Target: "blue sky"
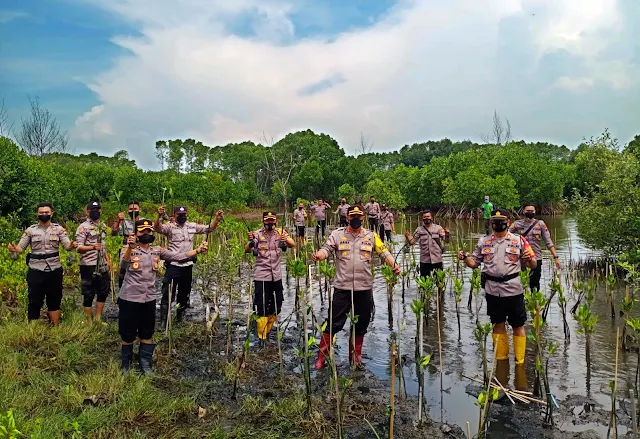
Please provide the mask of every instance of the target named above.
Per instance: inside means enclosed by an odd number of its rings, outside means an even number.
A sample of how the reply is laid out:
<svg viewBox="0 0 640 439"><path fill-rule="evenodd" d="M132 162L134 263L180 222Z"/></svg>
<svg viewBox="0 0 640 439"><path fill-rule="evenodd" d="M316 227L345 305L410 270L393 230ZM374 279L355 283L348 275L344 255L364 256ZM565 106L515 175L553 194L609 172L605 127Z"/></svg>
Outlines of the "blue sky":
<svg viewBox="0 0 640 439"><path fill-rule="evenodd" d="M624 143L640 131L640 26L640 5L634 0L562 0L396 0L313 1L309 0L128 0L9 0L0 4L0 94L16 127L28 108L27 96L37 96L71 134L70 146L77 152L97 151L108 155L124 147L143 167L154 167L153 146L158 138L196 137L211 145L244 140L258 140L263 132L277 139L289 131L308 128L332 134L348 152L353 152L362 131L381 150L390 150L412 142L443 137L478 140L489 128L494 109L510 119L515 137L574 145L608 127Z"/></svg>

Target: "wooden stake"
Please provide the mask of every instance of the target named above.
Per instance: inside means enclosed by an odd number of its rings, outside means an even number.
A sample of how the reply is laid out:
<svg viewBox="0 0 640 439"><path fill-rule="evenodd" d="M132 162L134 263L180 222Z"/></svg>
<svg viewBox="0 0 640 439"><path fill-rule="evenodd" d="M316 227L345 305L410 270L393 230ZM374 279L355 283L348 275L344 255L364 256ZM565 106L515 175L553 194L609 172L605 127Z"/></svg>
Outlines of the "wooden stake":
<svg viewBox="0 0 640 439"><path fill-rule="evenodd" d="M390 409L389 432L389 439L394 439L394 427L395 405L395 378L396 356L396 345L394 342L392 345L391 377L391 386L390 403L391 411Z"/></svg>

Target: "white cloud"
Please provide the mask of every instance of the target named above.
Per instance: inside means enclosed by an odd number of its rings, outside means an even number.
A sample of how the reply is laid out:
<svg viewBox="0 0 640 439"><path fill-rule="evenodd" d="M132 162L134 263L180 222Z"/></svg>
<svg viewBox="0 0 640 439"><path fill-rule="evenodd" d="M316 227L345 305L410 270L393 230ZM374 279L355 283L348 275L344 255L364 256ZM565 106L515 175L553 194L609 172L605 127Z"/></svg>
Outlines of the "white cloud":
<svg viewBox="0 0 640 439"><path fill-rule="evenodd" d="M590 88L594 86L594 81L592 78L582 77L576 77L578 78L563 76L557 80L555 85L560 88L572 91L578 91Z"/></svg>
<svg viewBox="0 0 640 439"><path fill-rule="evenodd" d="M393 149L405 143L439 137L475 138L488 128L494 108L509 115L517 137L519 124L539 130L541 138L546 136L545 127L555 121L539 113L534 120L512 96L530 92L529 99L538 94L513 77L518 93L511 93L499 80L506 65L497 55L505 43L500 28L514 18L527 23L518 37L535 50L524 69L536 69L544 55L562 50L584 63L585 71L578 75L560 74L542 88L554 86L573 91L588 89L603 84L618 90L634 86L626 59L603 58L603 51L618 38L624 24L615 0L576 1L536 0L403 0L382 20L366 28L346 32L331 38L296 38L294 22L288 17L302 6L293 0L241 0L235 1L189 0L119 1L96 3L137 24L143 37L115 37L114 42L131 52L116 59L112 68L93 78L89 85L102 103L78 119L71 135L77 149L95 149L97 144L114 151L141 141L131 155L147 166L153 166L153 148L157 138L196 137L212 145L244 140L258 140L263 132L276 138L293 130L309 128L333 135L348 152L353 152L362 131L380 149ZM336 76L342 79L333 86L309 95L299 91ZM230 30L241 20L254 31L250 37L233 35ZM583 127L579 123L566 137L578 141L592 132L576 132ZM554 107L552 94L546 106Z"/></svg>
<svg viewBox="0 0 640 439"><path fill-rule="evenodd" d="M0 24L4 24L16 20L30 17L30 15L24 11L8 10L0 10Z"/></svg>

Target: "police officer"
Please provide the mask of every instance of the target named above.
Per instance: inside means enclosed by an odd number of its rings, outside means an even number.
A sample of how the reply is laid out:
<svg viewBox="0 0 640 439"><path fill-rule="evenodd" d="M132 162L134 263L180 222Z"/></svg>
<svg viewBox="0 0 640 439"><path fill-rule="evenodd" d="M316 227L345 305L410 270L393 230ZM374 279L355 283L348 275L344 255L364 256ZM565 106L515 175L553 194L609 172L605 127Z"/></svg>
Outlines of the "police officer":
<svg viewBox="0 0 640 439"><path fill-rule="evenodd" d="M389 211L386 204L381 204L381 211L379 219L380 225L380 232L379 234L382 242L385 242L385 237L391 243L391 238L393 232L395 234L394 214L390 211Z"/></svg>
<svg viewBox="0 0 640 439"><path fill-rule="evenodd" d="M154 230L168 237L168 249L173 252L185 252L193 249L193 242L196 234L206 234L216 229L223 217L223 210L218 210L210 225L204 225L187 221L188 210L186 206L178 206L174 207L175 222L161 224L161 219L165 213L165 206L159 206L158 215L154 223ZM178 322L182 320L187 307L189 307L192 278L193 260L181 262L171 262L167 265L162 287L162 297L160 311L160 326L165 327L169 309L169 288L173 280L172 301L176 299L176 289L178 295L177 299L178 307L176 318Z"/></svg>
<svg viewBox="0 0 640 439"><path fill-rule="evenodd" d="M424 224L418 227L411 237L407 231L404 234L409 244L413 245L418 239L420 248L420 276L425 277L430 276L434 270L443 270L443 264L442 260L445 249L443 242L449 242L449 234L447 230L438 225L433 223L433 217L431 211L424 211L422 219Z"/></svg>
<svg viewBox="0 0 640 439"><path fill-rule="evenodd" d="M305 241L305 222L307 217L307 213L304 207L303 203L298 203L297 209L293 212L294 223L296 230L296 235L299 245L303 245Z"/></svg>
<svg viewBox="0 0 640 439"><path fill-rule="evenodd" d="M139 218L140 212L140 205L138 201L131 201L128 205L128 218L125 218L124 212L120 212L117 219L113 224L111 232L112 236L123 236L123 246L127 246L128 236L129 236L135 233L135 222ZM121 265L119 273L119 286L121 288L124 277L125 271ZM122 248L118 253L121 254Z"/></svg>
<svg viewBox="0 0 640 439"><path fill-rule="evenodd" d="M507 211L499 209L492 214L490 223L493 233L480 239L472 255L461 250L457 256L469 267L473 269L483 264L482 278L482 285L485 291L487 311L493 325L493 342L497 349L496 360L508 360L510 351L505 322L509 322L513 329L513 340L516 365L524 365L526 338L524 325L526 320L526 311L524 299L524 290L519 277L521 262L532 269L536 267L536 257L525 237L512 233L508 230L510 223Z"/></svg>
<svg viewBox="0 0 640 439"><path fill-rule="evenodd" d="M79 264L83 299L83 308L90 322L93 318L100 322L105 302L110 292L111 285L110 276L110 261L106 249L106 224L100 220L102 210L101 205L98 201L90 201L87 206L87 219L79 225L76 234L76 240L78 244L78 252L81 256ZM95 316L92 308L94 296L96 297Z"/></svg>
<svg viewBox="0 0 640 439"><path fill-rule="evenodd" d="M283 299L283 289L281 265L281 257L283 246L294 247L295 243L286 230L277 228L277 217L274 212L263 212L263 228L255 232L249 232L248 236L249 240L245 247L245 253L251 253L255 256L254 279L254 300L253 305L254 311L259 317L257 321L258 337L265 341L281 310Z"/></svg>
<svg viewBox="0 0 640 439"><path fill-rule="evenodd" d="M350 206L347 217L350 225L346 228L339 228L331 233L329 237L321 249L312 255L314 261L324 260L335 253L336 259L336 273L334 283L333 306L333 321L326 321L326 327L322 335L318 356L315 366L317 370L324 366L330 345L332 336L342 329L347 319L347 314L352 313L359 318L355 324L355 347L350 342L350 351L349 356L355 367L361 363L363 342L371 317L371 312L373 304L373 281L372 266L373 254L376 253L388 266L392 267L397 276L400 272L400 268L377 234L362 227L365 211L359 206ZM352 312L352 302L354 308Z"/></svg>
<svg viewBox="0 0 640 439"><path fill-rule="evenodd" d="M339 226L342 227L347 227L348 223L346 218L348 209L349 209L350 205L347 203L345 198L342 198L339 205L334 213L339 215Z"/></svg>
<svg viewBox="0 0 640 439"><path fill-rule="evenodd" d="M320 230L323 240L325 236L326 224L326 215L325 211L332 208L325 200L319 199L316 205L311 206L311 211L314 215L316 222L316 231L315 235L317 240Z"/></svg>
<svg viewBox="0 0 640 439"><path fill-rule="evenodd" d="M155 324L155 285L160 259L172 262L178 262L187 260L207 250L207 242L204 242L195 250L173 252L157 246L150 246L154 241L153 224L150 220L142 219L135 222L135 234L128 237L126 250L121 253L121 264L125 269L125 278L118 297L119 313L118 325L121 338L121 366L124 371L128 371L131 366L133 355L133 344L136 338L140 338L139 357L140 367L142 372L147 375L152 372L152 361L155 345L152 340Z"/></svg>
<svg viewBox="0 0 640 439"><path fill-rule="evenodd" d="M549 231L544 221L535 219L536 209L534 205L530 204L524 206L524 213L525 219L518 220L509 228L510 232L519 234L527 239L531 246L535 254L537 264L530 274L530 288L532 292L535 289L540 291L540 282L542 271L542 252L540 244L541 238L544 239L547 249L552 253L557 269L561 269L561 264ZM526 266L523 265L522 269L525 270Z"/></svg>
<svg viewBox="0 0 640 439"><path fill-rule="evenodd" d="M60 261L59 250L60 244L68 251L78 247L77 242L71 242L64 228L58 224L50 222L54 212L51 203L38 203L37 208L38 223L31 226L26 230L17 245L9 244L7 247L10 252L19 254L24 252L29 244L31 248L31 253L27 255L27 264L29 268L27 273L28 295L28 321L40 319L40 311L46 299L48 317L53 326L58 326L61 312L60 307L62 297L63 281L63 269Z"/></svg>
<svg viewBox="0 0 640 439"><path fill-rule="evenodd" d="M368 219L369 227L371 231L378 231L378 221L380 213L380 205L376 201L374 196L370 196L370 201L364 206L364 210L367 214Z"/></svg>

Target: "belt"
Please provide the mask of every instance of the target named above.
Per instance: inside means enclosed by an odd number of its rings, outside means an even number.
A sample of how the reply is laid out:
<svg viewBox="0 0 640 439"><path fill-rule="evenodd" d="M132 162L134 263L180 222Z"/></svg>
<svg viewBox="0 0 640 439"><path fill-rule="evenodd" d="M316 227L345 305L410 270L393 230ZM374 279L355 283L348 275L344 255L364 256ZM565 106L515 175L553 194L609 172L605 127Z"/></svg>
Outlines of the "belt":
<svg viewBox="0 0 640 439"><path fill-rule="evenodd" d="M482 273L482 274L486 279L495 282L500 283L504 283L509 281L520 276L520 275L519 271L518 273L514 273L509 275L503 276L498 277L489 275L490 274Z"/></svg>
<svg viewBox="0 0 640 439"><path fill-rule="evenodd" d="M38 254L30 253L29 256L32 259L40 260L52 258L57 257L59 257L59 252L55 252L55 253L42 254Z"/></svg>

